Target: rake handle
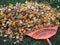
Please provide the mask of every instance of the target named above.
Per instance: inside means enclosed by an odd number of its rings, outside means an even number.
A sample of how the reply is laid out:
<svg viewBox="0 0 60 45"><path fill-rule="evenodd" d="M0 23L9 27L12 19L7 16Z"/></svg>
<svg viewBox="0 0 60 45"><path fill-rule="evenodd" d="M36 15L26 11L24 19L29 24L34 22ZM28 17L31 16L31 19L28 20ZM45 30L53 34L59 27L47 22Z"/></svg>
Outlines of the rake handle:
<svg viewBox="0 0 60 45"><path fill-rule="evenodd" d="M48 39L46 39L49 45L52 45L51 41Z"/></svg>

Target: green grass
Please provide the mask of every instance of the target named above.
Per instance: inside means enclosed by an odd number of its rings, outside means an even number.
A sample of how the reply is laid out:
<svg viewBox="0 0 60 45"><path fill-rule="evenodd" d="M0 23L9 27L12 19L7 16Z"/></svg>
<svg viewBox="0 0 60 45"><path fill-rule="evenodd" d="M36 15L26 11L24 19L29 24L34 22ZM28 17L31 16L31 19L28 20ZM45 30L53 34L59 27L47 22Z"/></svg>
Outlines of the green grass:
<svg viewBox="0 0 60 45"><path fill-rule="evenodd" d="M19 43L15 44L16 45L48 45L47 41L43 40L36 40L30 37L26 36L25 36L23 40L23 41L18 44ZM60 27L59 27L56 35L50 38L51 41L53 45L60 45ZM0 6L6 4L4 5L9 5L9 3L11 3L15 5L16 2L19 2L24 3L26 1L24 0L0 0ZM58 4L60 6L60 2L58 3L58 0L53 1L53 0L51 0L53 2L50 2L50 0L44 0L38 0L38 2L49 3L52 7L56 7L59 11L60 9L60 8L57 8ZM10 42L8 38L0 37L0 45L14 45L13 43L13 40L11 43L11 40ZM4 43L3 40L6 39L7 39L7 42ZM33 0L33 1L34 1L35 0Z"/></svg>

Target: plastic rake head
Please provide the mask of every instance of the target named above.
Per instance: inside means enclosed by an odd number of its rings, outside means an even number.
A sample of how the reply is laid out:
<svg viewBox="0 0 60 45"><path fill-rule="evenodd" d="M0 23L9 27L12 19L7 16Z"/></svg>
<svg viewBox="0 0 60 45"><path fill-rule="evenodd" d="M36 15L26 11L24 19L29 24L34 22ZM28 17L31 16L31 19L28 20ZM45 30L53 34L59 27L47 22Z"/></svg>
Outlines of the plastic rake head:
<svg viewBox="0 0 60 45"><path fill-rule="evenodd" d="M49 45L53 45L52 44L49 39L50 38L56 34L58 28L57 24L56 26L52 26L46 27L40 29L36 29L32 31L27 32L25 33L26 35L31 37L35 39L39 39L37 40L42 39L47 40L47 41Z"/></svg>

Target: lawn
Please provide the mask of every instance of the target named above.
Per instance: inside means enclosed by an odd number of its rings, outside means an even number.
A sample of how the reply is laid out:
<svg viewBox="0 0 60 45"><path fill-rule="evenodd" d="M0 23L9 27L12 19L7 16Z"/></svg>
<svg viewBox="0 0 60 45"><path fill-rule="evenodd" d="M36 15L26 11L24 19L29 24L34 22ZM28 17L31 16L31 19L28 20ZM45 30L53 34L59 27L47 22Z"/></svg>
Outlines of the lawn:
<svg viewBox="0 0 60 45"><path fill-rule="evenodd" d="M26 36L25 36L22 42L15 44L16 45L48 45L47 41L43 40L36 40L30 37ZM57 8L58 7L56 6L60 6L60 0L39 0L36 2L40 3L38 2L48 3L53 7L54 7L58 9L56 10L60 10L60 8ZM60 27L59 27L56 35L51 38L50 39L53 45L60 45ZM17 1L18 2L24 3L26 1L24 0L0 0L0 8L2 4L3 5L7 5L6 6L10 4L8 3L13 3L11 4L15 5ZM0 37L0 45L14 45L13 42L12 40L12 42L8 40L8 38ZM5 39L7 39L8 41L4 43L5 42L1 41ZM33 1L34 1L35 0L33 0Z"/></svg>

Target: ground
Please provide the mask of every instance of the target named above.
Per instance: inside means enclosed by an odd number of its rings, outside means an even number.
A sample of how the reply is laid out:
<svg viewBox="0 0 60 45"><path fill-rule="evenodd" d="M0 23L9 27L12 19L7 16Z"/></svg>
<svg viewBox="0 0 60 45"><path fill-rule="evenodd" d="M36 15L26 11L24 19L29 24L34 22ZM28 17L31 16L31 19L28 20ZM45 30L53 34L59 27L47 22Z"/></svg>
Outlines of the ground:
<svg viewBox="0 0 60 45"><path fill-rule="evenodd" d="M18 44L19 43L15 44L16 45L48 45L47 41L43 40L36 40L30 37L26 36L25 36L23 41ZM50 38L51 41L53 45L60 45L60 27L59 27L56 35ZM56 7L58 11L59 9L60 11L60 8L57 8L57 6L60 6L60 1L59 3L60 0L59 1L57 0L53 1L55 0L38 0L37 2L49 3L52 7ZM24 3L26 1L24 0L0 0L0 6L6 4L4 5L9 5L9 3L11 3L15 5L16 2L19 2ZM8 41L6 42L4 44L2 40L7 39L8 40L8 38L6 38L0 37L0 45L14 45L13 43L13 42ZM34 1L35 0L33 0L33 1Z"/></svg>

